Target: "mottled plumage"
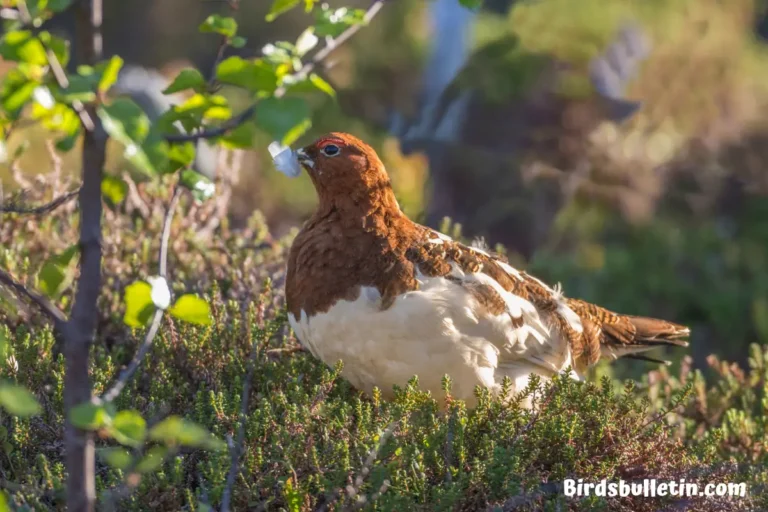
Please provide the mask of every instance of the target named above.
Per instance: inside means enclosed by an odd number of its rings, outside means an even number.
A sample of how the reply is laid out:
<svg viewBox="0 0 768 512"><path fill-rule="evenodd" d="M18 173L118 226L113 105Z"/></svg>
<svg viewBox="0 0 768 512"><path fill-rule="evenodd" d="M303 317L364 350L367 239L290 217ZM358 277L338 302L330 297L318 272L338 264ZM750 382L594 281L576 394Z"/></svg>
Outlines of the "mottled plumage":
<svg viewBox="0 0 768 512"><path fill-rule="evenodd" d="M374 386L389 396L393 385L403 385L415 374L423 387L439 394L444 373L453 377L453 395L473 403L476 384L498 390L504 377L510 377L517 391L526 385L531 372L547 379L571 366L577 379L601 358L615 359L663 345L687 345L679 339L688 335L688 328L661 320L621 315L581 300L566 298L558 287L553 288L484 249L463 244L408 219L398 207L385 170L374 150L348 134L333 133L298 152L319 194L319 207L295 239L289 257L286 290L289 319L298 338L314 355L330 365L341 359L344 363L343 375L354 385L370 393Z"/></svg>

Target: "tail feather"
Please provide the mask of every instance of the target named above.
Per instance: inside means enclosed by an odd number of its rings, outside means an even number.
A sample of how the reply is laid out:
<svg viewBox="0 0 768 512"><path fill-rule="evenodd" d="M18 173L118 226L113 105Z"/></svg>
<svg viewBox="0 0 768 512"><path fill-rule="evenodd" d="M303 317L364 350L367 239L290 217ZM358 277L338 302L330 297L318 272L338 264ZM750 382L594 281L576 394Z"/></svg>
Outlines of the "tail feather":
<svg viewBox="0 0 768 512"><path fill-rule="evenodd" d="M660 359L655 358L648 356L637 354L630 354L623 357L629 359L639 360L654 363L661 364L667 366L671 365L671 361Z"/></svg>
<svg viewBox="0 0 768 512"><path fill-rule="evenodd" d="M614 359L621 357L646 360L654 362L668 363L637 354L664 346L688 347L689 343L683 339L690 335L690 329L684 326L663 320L653 318L621 315L619 323L624 328L618 329L616 324L603 327L605 338L601 348L601 356ZM615 335L618 330L619 335Z"/></svg>
<svg viewBox="0 0 768 512"><path fill-rule="evenodd" d="M625 316L635 327L636 332L635 339L639 342L653 343L687 347L690 343L681 339L690 336L690 328L670 322L662 320L644 317L630 316Z"/></svg>
<svg viewBox="0 0 768 512"><path fill-rule="evenodd" d="M599 347L599 357L591 357L583 362L589 367L600 358L616 359L622 357L664 363L663 361L637 354L659 347L666 346L688 347L689 343L685 339L691 334L688 327L663 320L645 317L618 314L595 305L576 299L570 299L568 306L582 318L582 325L596 325L596 329L592 330L583 328L580 354L583 358L587 346Z"/></svg>

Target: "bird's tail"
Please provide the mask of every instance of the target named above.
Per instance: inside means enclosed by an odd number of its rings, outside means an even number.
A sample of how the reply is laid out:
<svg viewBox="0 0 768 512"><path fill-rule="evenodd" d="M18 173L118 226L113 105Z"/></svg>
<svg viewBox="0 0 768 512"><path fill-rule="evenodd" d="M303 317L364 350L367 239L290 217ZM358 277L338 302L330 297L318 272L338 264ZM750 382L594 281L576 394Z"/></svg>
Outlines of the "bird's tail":
<svg viewBox="0 0 768 512"><path fill-rule="evenodd" d="M669 364L669 361L656 359L639 353L663 346L687 347L689 343L686 339L690 334L690 329L685 326L659 319L625 315L621 315L622 319L634 327L634 333L631 338L615 337L609 334L612 330L609 326L606 338L601 349L601 356L613 359L623 357L665 364Z"/></svg>
<svg viewBox="0 0 768 512"><path fill-rule="evenodd" d="M571 299L568 305L581 317L583 328L581 353L588 359L584 362L588 365L594 364L599 358L616 359L623 357L661 363L669 362L649 357L640 353L663 346L687 347L689 343L685 340L690 334L690 328L660 319L618 314L581 300Z"/></svg>

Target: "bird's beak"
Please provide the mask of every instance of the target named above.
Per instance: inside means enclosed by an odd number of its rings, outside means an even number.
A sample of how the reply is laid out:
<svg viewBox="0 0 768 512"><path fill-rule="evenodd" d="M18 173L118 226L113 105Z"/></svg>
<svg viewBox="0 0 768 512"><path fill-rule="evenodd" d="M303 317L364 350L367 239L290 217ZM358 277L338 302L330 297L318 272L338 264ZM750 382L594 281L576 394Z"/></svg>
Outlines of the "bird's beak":
<svg viewBox="0 0 768 512"><path fill-rule="evenodd" d="M303 148L296 150L296 155L300 163L306 167L310 169L314 167L314 162L310 156L306 152Z"/></svg>

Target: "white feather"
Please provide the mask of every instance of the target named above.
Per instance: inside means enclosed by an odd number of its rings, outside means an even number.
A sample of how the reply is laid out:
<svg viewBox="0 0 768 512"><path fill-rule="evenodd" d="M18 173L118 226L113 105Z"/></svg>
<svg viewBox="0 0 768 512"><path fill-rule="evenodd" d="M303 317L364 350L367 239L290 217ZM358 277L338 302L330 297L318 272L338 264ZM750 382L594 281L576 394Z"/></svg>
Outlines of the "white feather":
<svg viewBox="0 0 768 512"><path fill-rule="evenodd" d="M299 321L289 314L291 325L299 338L316 357L331 365L341 359L344 363L343 375L357 388L370 392L376 385L386 397L391 396L393 385L404 386L413 375L419 376L420 386L438 396L442 396L441 385L443 374L449 374L453 381L452 395L474 404L474 387L479 385L498 390L504 378L509 376L518 392L527 385L529 375L533 373L547 379L572 364L568 342L541 317L532 303L505 290L488 275L480 273L467 274L455 265L451 275L469 281L475 281L493 287L505 301L507 312L493 316L462 286L443 278L417 275L421 288L401 294L388 309L381 309L380 293L372 288L363 287L355 301L340 300L326 312L307 317L303 312ZM514 326L512 317L524 319L521 326Z"/></svg>

